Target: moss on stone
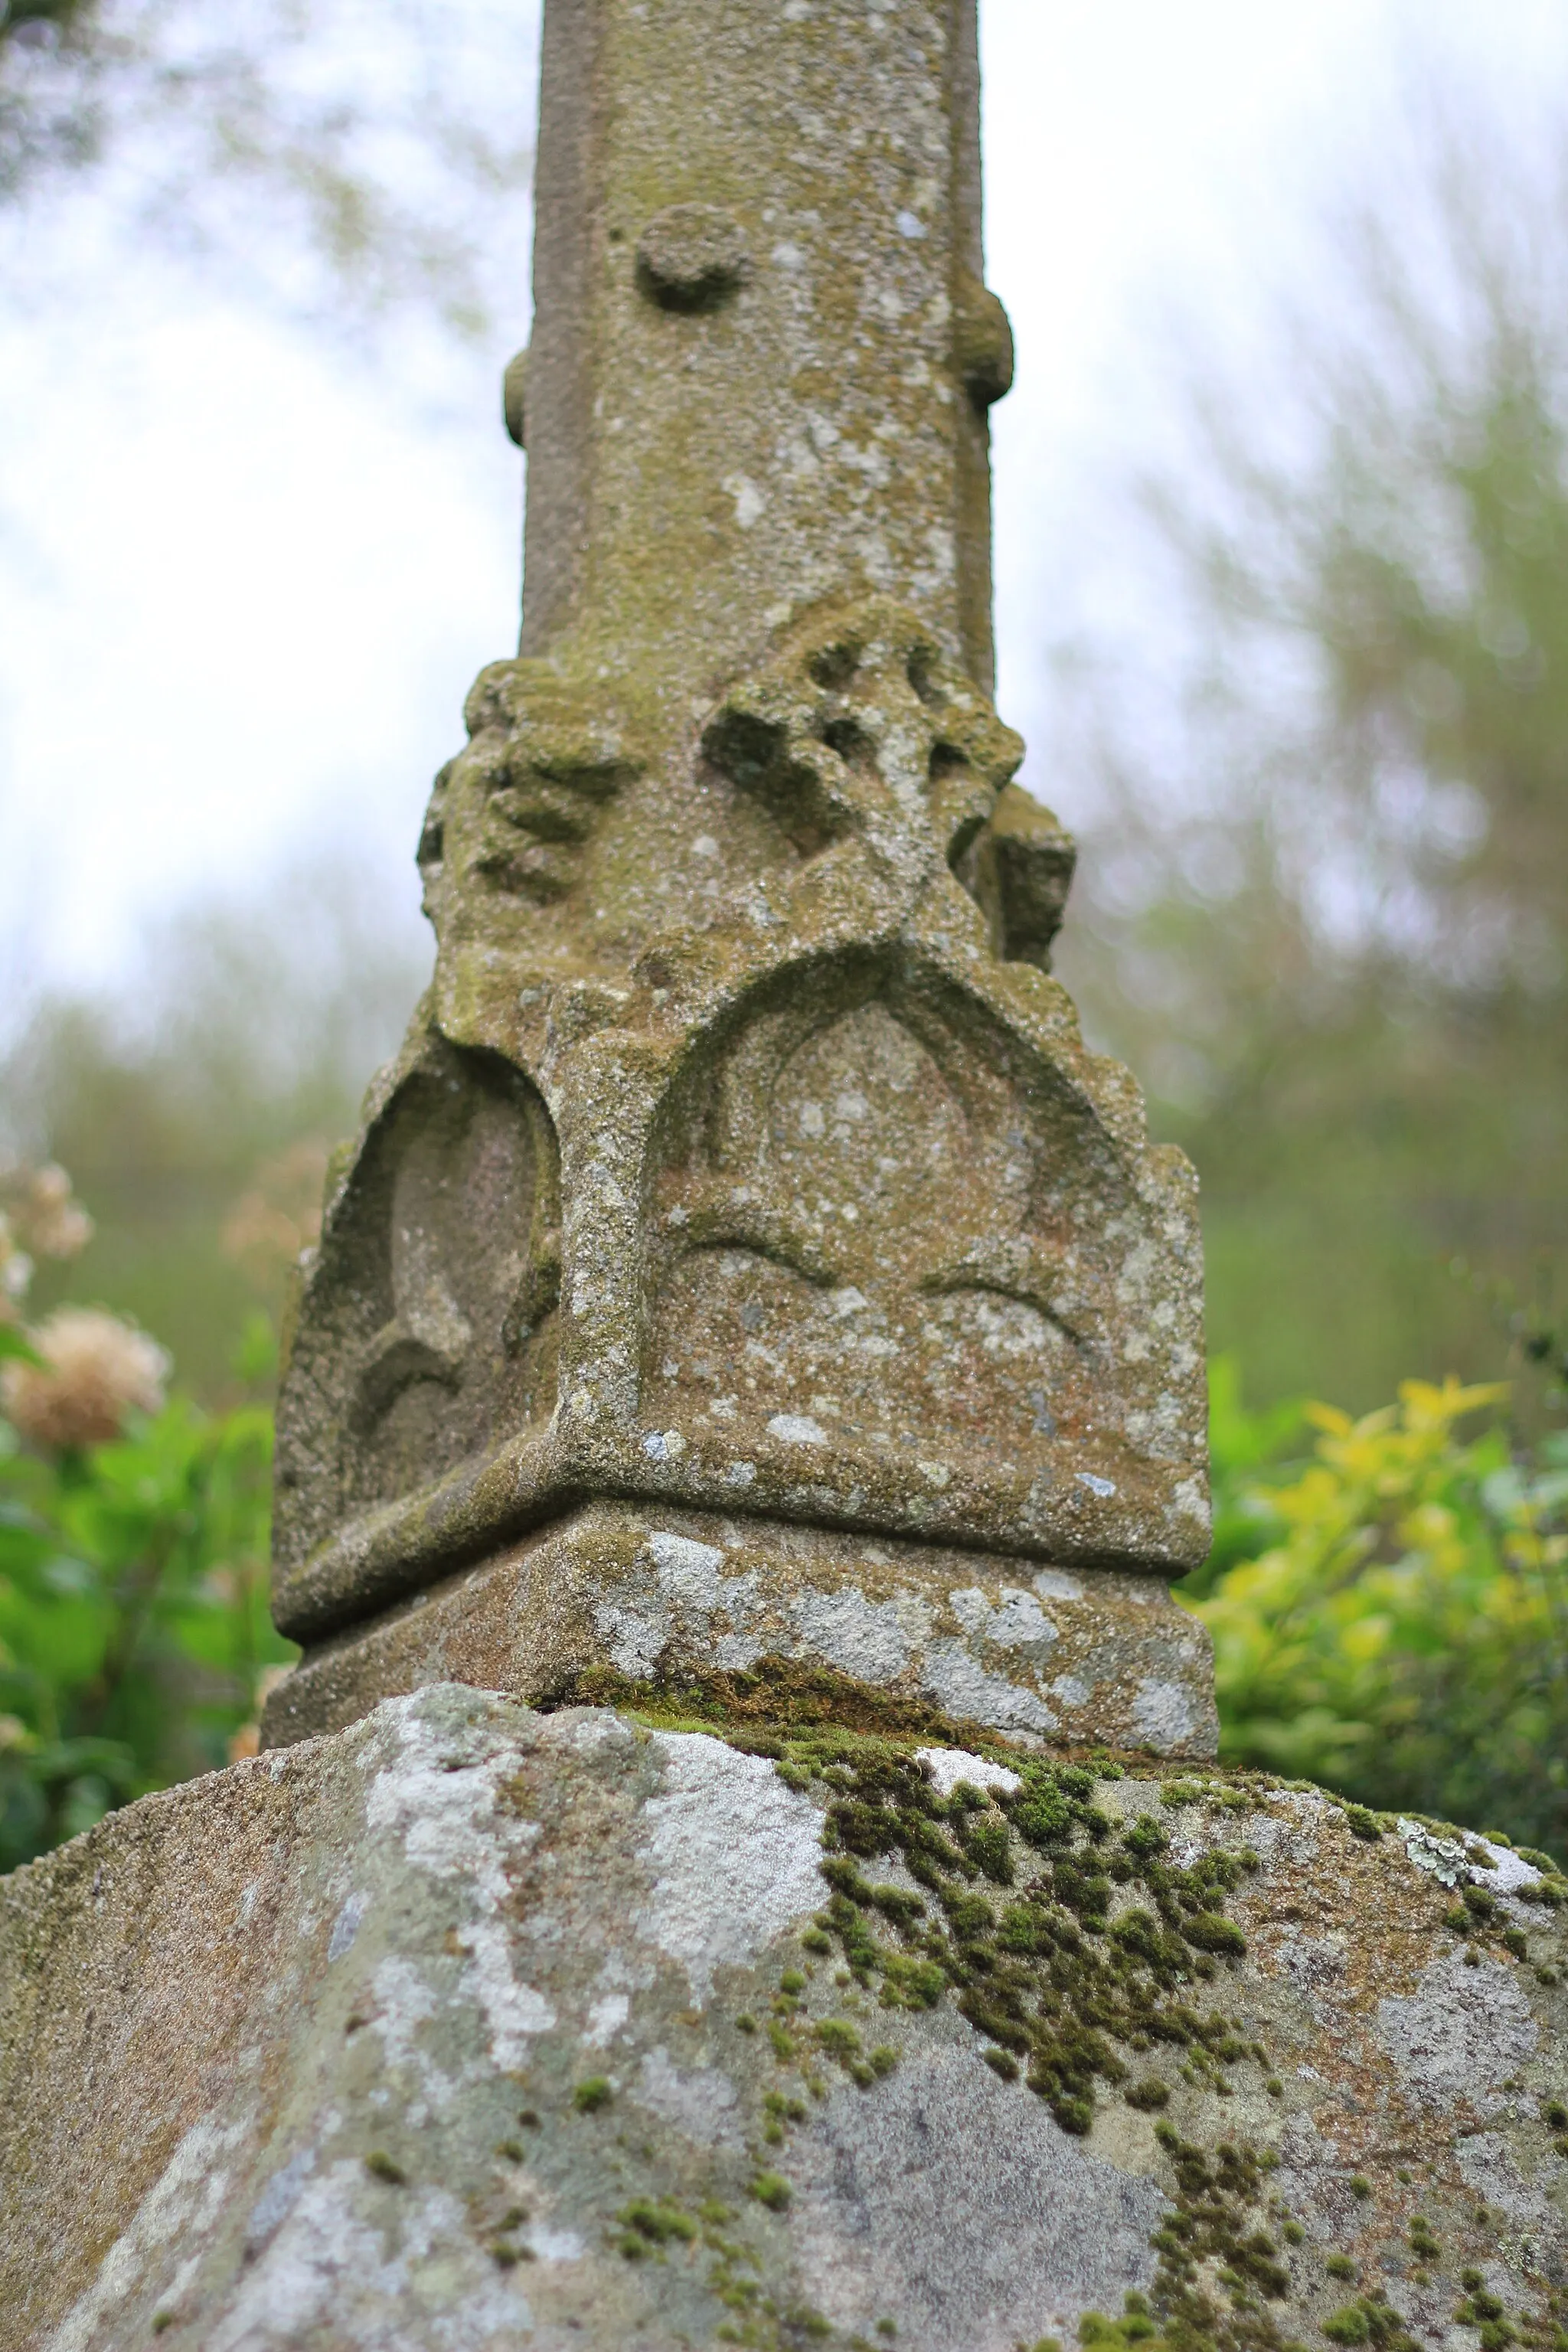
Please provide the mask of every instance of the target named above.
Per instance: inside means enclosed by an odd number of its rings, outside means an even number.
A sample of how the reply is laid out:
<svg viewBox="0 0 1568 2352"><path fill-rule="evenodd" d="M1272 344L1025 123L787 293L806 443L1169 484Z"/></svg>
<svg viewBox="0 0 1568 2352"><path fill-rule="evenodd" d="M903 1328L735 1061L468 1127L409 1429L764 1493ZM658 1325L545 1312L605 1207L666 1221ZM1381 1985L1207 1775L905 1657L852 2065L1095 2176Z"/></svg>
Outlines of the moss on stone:
<svg viewBox="0 0 1568 2352"><path fill-rule="evenodd" d="M558 1703L614 1706L661 1728L718 1732L744 1752L783 1758L788 1735L798 1729L838 1727L847 1731L970 1746L976 1737L1011 1752L1012 1743L924 1702L904 1697L825 1667L769 1654L745 1671L715 1670L672 1683L634 1678L609 1668L591 1667L561 1691Z"/></svg>
<svg viewBox="0 0 1568 2352"><path fill-rule="evenodd" d="M1218 2080L1237 2062L1267 2065L1220 2015L1197 2009L1188 1990L1214 1973L1210 1953L1238 1959L1247 1939L1222 1905L1257 1857L1213 1852L1185 1869L1163 1860L1165 1839L1142 1818L1123 1839L1093 1804L1094 1774L1084 1767L1014 1754L1017 1787L989 1796L962 1780L944 1801L918 1757L904 1744L825 1727L780 1727L771 1745L791 1786L820 1784L826 1797L823 1874L832 1893L816 1934L837 1942L852 1980L889 2009L929 2007L945 1992L994 2053L1006 2053L1066 2130L1086 2132L1093 2119L1097 2085L1115 2093L1130 2077L1117 2045L1180 2046L1203 2075ZM859 2049L854 2028L830 2021L816 2027L817 2044L842 2062ZM859 1870L859 1860L896 1859L919 1890L878 1886ZM1110 1865L1149 1897L1110 1918ZM1022 1899L997 1909L978 1886L1017 1883ZM1137 2087L1142 2105L1156 2104L1149 2081Z"/></svg>
<svg viewBox="0 0 1568 2352"><path fill-rule="evenodd" d="M1325 2321L1386 2352L1465 2328L1469 2352L1568 2352L1552 2268L1568 2117L1554 1996L1507 1947L1512 1868L1492 1874L1493 1911L1462 1908L1486 1972L1468 1972L1441 1920L1453 1898L1392 1834L1363 1840L1335 1801L1257 1775L1021 1748L957 1723L894 1730L769 1717L763 1675L728 1724L713 1688L670 1696L639 1685L643 1718L540 1715L457 1687L394 1706L374 1727L226 1781L255 1809L256 1857L226 1876L195 1871L187 1983L211 2001L215 1915L234 1956L307 1953L303 2013L319 1999L317 2053L341 2126L243 2148L217 2283L174 2294L175 2244L113 2342L144 2340L160 2307L211 2327L228 2280L262 2277L239 2245L246 2214L294 2147L319 2149L308 2195L321 2196L341 2152L360 2221L406 2247L443 2191L462 2207L442 2258L468 2263L477 2295L515 2295L557 2327L585 2315L605 2342L869 2345L889 2305L921 2352L978 2339L920 2280L912 2251L935 2242L988 2294L1004 2235L1013 2252L1004 2339L1072 2341L1087 2303L1085 2344L1189 2352L1322 2352ZM474 1831L507 1868L510 1965L556 2012L520 2063L489 2063L462 1896L442 1869L416 1874L400 1828L364 1829L364 1754L442 1823L471 1775ZM741 1843L769 1819L790 1838L790 1898L742 1946L713 1944L710 1987L634 1927L648 1899L649 1836L672 1802L745 1881ZM342 1879L300 1864L296 1911L276 1903L279 1810L333 1774L352 1793L334 1853L353 1852L355 1889L377 1891L350 1952L324 1966ZM197 1796L177 1791L93 1832L58 1871L83 1914L101 1864L119 1943L92 1912L92 1949L135 1969L149 1913L121 1888L129 1832L162 1821L177 1852ZM426 2055L467 2086L443 2118L414 2120L418 2077L388 2063L377 1972L396 1957L431 1996ZM592 2017L605 1959L654 1971L610 2042ZM7 2194L32 2213L25 2168L55 2143L34 2105L11 2148ZM1109 2271L1082 2218L1057 2270L1066 2209L1081 2186L1086 2209L1126 2238ZM854 1687L784 1682L784 1705L861 1709ZM938 2169L944 2198L981 2192L945 2241L924 2189ZM10 1895L25 1951L30 1895L55 1884L44 1864ZM1560 1959L1564 1932L1551 1911L1530 1935L1544 1963ZM238 1933L238 1892L260 1879L256 1927ZM364 2149L389 2150L406 2185L365 2170ZM1235 1956L1204 1947L1215 1920L1245 1937ZM578 2093L614 2082L614 2106L583 2116ZM1408 2049L1385 2036L1388 2011L1405 2012ZM947 2116L954 2149L914 2118ZM1165 1807L1169 1781L1205 1792ZM164 2016L164 1958L149 1998ZM51 2056L52 2082L82 2077ZM929 1764L922 1745L963 1748ZM884 2268L856 2272L862 2244ZM710 1736L667 1739L676 1721Z"/></svg>
<svg viewBox="0 0 1568 2352"><path fill-rule="evenodd" d="M1268 2048L1223 2011L1219 1988L1247 1952L1247 1935L1226 1907L1261 1866L1237 1830L1294 1791L1261 1774L1192 1773L1146 1759L1039 1755L936 1713L894 1706L839 1677L768 1661L759 1672L638 1696L643 1720L713 1730L742 1752L769 1757L786 1785L822 1799L826 1904L799 1937L804 1954L840 1957L839 1990L892 2013L949 2002L974 2031L984 2061L1004 2084L1025 2083L1068 2134L1085 2136L1111 2103L1151 2116L1172 2180L1172 2210L1151 2241L1159 2264L1150 2298L1131 2295L1121 2318L1086 2315L1082 2343L1190 2352L1301 2352L1276 2313L1330 2304L1315 2331L1327 2341L1414 2352L1416 2338L1380 2288L1331 2305L1332 2284L1365 2276L1362 2263L1317 2248L1271 2186L1277 2154L1238 2134L1204 2146L1163 2120L1171 2086L1129 2063L1137 2052L1166 2050L1186 2082L1226 2096L1243 2076L1271 2100L1284 2095ZM895 2052L865 2048L863 2018L810 2016L800 1970L785 1969L771 2027L776 2063L805 2071L816 2053L870 2087ZM1490 2308L1483 2287L1454 2316L1482 2330L1482 2352L1519 2342L1568 2352L1551 2312ZM958 1746L1016 1777L1016 1785L989 1791L961 1779L944 1798L915 1750L921 1740ZM1162 1787L1164 1820L1147 1811L1112 1816L1095 1799L1128 1766ZM1421 2266L1442 2265L1445 2243L1424 2213L1409 2212L1394 2241ZM1388 1850L1384 1823L1312 1792L1362 1849ZM775 2091L764 2095L768 2144L781 2147L809 2108ZM1205 1847L1177 1863L1166 1822L1201 1809ZM1500 1906L1484 1899L1461 1906L1468 1930L1503 1945ZM786 2177L764 2172L751 2193L787 2213ZM1379 2204L1384 2192L1361 2172L1344 2179L1352 2206ZM1412 1871L1409 1895L1417 1904L1437 1890Z"/></svg>

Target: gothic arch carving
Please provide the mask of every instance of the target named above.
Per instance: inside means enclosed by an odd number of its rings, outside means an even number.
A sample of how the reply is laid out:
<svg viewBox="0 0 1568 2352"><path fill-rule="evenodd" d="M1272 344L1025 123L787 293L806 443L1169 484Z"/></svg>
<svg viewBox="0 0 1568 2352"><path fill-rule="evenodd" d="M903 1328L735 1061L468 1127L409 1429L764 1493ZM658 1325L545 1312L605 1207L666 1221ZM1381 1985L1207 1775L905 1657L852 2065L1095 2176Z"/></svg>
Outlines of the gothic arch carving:
<svg viewBox="0 0 1568 2352"><path fill-rule="evenodd" d="M548 1420L555 1402L560 1249L559 1157L552 1124L538 1091L502 1058L431 1039L369 1129L349 1176L329 1211L323 1250L308 1279L280 1396L279 1559L299 1558L350 1516L412 1491L507 1435Z"/></svg>
<svg viewBox="0 0 1568 2352"><path fill-rule="evenodd" d="M1017 1479L1113 1415L1104 1255L1079 1218L1089 1180L1107 1218L1127 1191L1121 1171L1083 1108L981 1004L936 974L860 957L789 974L697 1057L668 1104L653 1177L654 1265L642 1416L747 1454L801 1440L898 1471L931 1458Z"/></svg>

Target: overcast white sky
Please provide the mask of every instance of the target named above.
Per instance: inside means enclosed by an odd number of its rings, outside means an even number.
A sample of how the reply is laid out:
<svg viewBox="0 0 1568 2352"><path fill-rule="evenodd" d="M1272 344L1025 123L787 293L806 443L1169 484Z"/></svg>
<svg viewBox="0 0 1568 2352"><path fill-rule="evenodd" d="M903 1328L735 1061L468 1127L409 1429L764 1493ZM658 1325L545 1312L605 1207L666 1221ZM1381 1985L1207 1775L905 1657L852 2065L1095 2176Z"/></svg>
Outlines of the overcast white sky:
<svg viewBox="0 0 1568 2352"><path fill-rule="evenodd" d="M239 887L321 839L348 840L387 874L388 924L414 921L413 846L431 773L460 741L460 701L475 669L515 644L521 470L496 415L499 367L525 336L526 253L518 254L519 313L483 357L432 370L413 336L363 365L258 311L225 304L153 255L129 266L63 269L64 294L0 325L0 977L113 982L146 917L192 893ZM1545 0L983 0L990 277L1013 315L1020 358L1018 388L994 414L1001 707L1027 728L1057 582L1094 506L1082 483L1158 436L1170 386L1146 316L1167 300L1213 317L1258 300L1310 202L1376 121L1417 54L1435 45L1523 89L1568 70L1568 10ZM0 273L19 254L35 282L63 234L91 239L89 207L0 226ZM1071 780L1051 780L1052 794L1071 819Z"/></svg>

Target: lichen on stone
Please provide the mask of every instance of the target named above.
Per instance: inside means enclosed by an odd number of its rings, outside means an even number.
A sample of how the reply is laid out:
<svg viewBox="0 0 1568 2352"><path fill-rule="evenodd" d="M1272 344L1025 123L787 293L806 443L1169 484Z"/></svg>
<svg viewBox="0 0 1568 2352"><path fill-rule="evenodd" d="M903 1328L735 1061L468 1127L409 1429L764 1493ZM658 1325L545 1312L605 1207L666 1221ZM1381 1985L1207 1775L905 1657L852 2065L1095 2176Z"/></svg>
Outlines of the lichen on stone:
<svg viewBox="0 0 1568 2352"><path fill-rule="evenodd" d="M1455 1937L1446 1889L1387 1832L1368 1841L1335 1799L1275 1779L1137 1756L1030 1751L963 1721L799 1668L542 1714L452 1685L387 1703L362 1726L131 1808L0 1889L0 2303L50 2352L117 2352L141 2341L285 2346L268 2313L297 2310L343 2342L375 2341L384 2280L411 2282L397 2312L399 2352L464 2352L579 2323L603 2343L879 2346L884 2318L911 2352L1073 2343L1261 2352L1342 2342L1468 2352L1558 2352L1568 2115L1561 2022L1562 1911L1528 1901L1537 1865L1479 1840L1468 1885L1493 1903ZM93 2075L98 2035L116 2052L112 2078Z"/></svg>

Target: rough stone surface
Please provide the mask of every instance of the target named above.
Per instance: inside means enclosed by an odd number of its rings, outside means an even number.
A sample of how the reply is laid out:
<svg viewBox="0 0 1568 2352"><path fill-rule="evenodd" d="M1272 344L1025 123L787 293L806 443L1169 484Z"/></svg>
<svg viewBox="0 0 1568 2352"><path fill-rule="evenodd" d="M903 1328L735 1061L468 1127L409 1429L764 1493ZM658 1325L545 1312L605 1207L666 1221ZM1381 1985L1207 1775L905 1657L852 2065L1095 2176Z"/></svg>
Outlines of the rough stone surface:
<svg viewBox="0 0 1568 2352"><path fill-rule="evenodd" d="M987 405L1012 379L1007 321L982 283L974 0L822 0L739 9L726 0L550 0L545 16L533 343L507 373L505 415L531 454L522 654L485 670L468 699L469 746L438 777L419 854L439 949L434 984L335 1172L289 1335L279 1422L276 1612L284 1630L314 1645L607 1496L1014 1558L1020 1590L1038 1567L1168 1578L1202 1559L1207 1539L1200 1261L1193 1172L1176 1151L1150 1148L1129 1074L1084 1050L1072 1005L1047 969L1074 855L1058 822L1010 782L1023 747L991 708Z"/></svg>
<svg viewBox="0 0 1568 2352"><path fill-rule="evenodd" d="M1104 1570L1075 1573L1027 1560L889 1540L847 1540L834 1530L604 1502L387 1612L324 1641L270 1695L264 1725L268 1746L343 1727L385 1695L447 1679L556 1704L591 1685L596 1672L670 1685L771 1662L817 1663L900 1700L922 1703L1028 1742L1101 1738L1184 1758L1213 1755L1217 1740L1210 1644L1203 1624L1174 1603L1163 1579Z"/></svg>
<svg viewBox="0 0 1568 2352"><path fill-rule="evenodd" d="M1452 1896L1405 1850L1315 1792L1137 1768L1061 1779L1078 1811L1054 1840L1023 1810L1026 1753L923 1745L840 1736L834 1754L769 1740L783 1762L714 1737L582 1707L548 1715L453 1685L388 1701L353 1728L142 1801L0 1885L0 2345L29 2352L110 2352L154 2341L218 2352L303 2347L425 2347L881 2344L887 2320L910 2352L1008 2352L1141 2293L1185 2345L1260 2348L1315 2338L1325 2317L1371 2309L1379 2344L1477 2346L1465 2268L1526 2340L1564 2281L1568 2144L1547 2111L1563 2095L1562 1935L1531 1867L1473 1841L1462 1866L1473 1936L1443 1925ZM1156 1838L1164 1900L1208 1869L1226 1918L1199 1916L1152 2018L1189 2019L1185 2040L1113 2041L1083 2116L1043 2074L1041 2095L994 2071L1000 1999L1026 1915L1056 1920L1055 1961L1023 2004L1039 2071L1084 1950L1133 1950ZM839 1832L871 1845L852 1808L892 1756L966 1863L874 1949L856 1940L857 1871L887 1875L879 1902L910 1905L917 1885L895 1853L854 1863ZM944 1903L959 1974L926 2005L910 1970ZM1194 2281L1173 2283L1171 2246L1194 2246Z"/></svg>

